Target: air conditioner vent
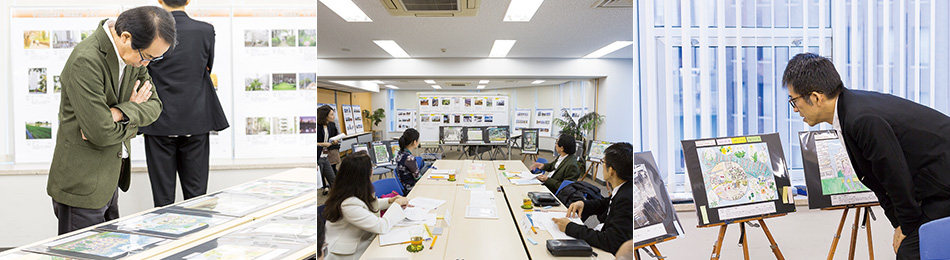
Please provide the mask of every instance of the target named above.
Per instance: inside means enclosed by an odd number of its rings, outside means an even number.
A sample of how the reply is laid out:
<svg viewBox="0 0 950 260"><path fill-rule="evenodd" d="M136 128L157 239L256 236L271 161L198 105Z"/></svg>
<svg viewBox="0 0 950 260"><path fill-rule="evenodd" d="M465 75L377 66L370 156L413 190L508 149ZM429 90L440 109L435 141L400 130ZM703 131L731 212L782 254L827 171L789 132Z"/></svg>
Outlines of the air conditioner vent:
<svg viewBox="0 0 950 260"><path fill-rule="evenodd" d="M469 83L447 83L448 86L455 87L465 87L469 85Z"/></svg>
<svg viewBox="0 0 950 260"><path fill-rule="evenodd" d="M597 8L632 8L633 6L633 0L596 0L595 3L594 7Z"/></svg>
<svg viewBox="0 0 950 260"><path fill-rule="evenodd" d="M480 0L380 0L389 13L394 16L434 17L469 17L477 15Z"/></svg>

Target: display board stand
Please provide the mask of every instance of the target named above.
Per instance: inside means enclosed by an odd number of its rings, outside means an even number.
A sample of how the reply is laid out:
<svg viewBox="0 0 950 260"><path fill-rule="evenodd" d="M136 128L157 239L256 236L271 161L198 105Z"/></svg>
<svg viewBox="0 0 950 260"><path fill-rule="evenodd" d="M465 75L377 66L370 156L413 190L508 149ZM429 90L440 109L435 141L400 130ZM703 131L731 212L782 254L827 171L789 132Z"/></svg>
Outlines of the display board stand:
<svg viewBox="0 0 950 260"><path fill-rule="evenodd" d="M592 174L592 180L596 180L597 173L602 162L600 161L588 160L589 166L586 172L582 175L578 181L583 181L588 174Z"/></svg>
<svg viewBox="0 0 950 260"><path fill-rule="evenodd" d="M651 258L652 257L658 259L663 259L667 258L661 255L663 254L661 254L656 246L656 244L674 239L677 237L670 237L656 241L651 242L640 246L636 246L634 250L634 251L649 247L651 251L647 251ZM635 254L635 258L636 260L640 260L641 259L639 255L640 254Z"/></svg>
<svg viewBox="0 0 950 260"><path fill-rule="evenodd" d="M746 260L750 259L748 251L748 241L746 237L745 226L745 222L757 221L765 233L770 243L770 247L777 259L781 260L785 259L778 246L766 225L764 219L769 218L783 216L787 214L782 214L766 215L752 218L737 220L733 220L722 223L707 225L699 225L698 228L721 226L719 232L718 238L714 246L710 259L713 260L720 260L720 252L722 248L722 244L728 224L740 224L740 239L743 249L743 255Z"/></svg>
<svg viewBox="0 0 950 260"><path fill-rule="evenodd" d="M871 230L871 223L869 219L872 216L871 207L881 205L878 203L871 203L869 204L851 205L838 207L826 208L821 210L831 210L844 209L842 216L831 246L827 259L829 260L833 259L840 236L849 210L855 207L855 220L852 229L852 233L848 260L854 260L857 237L859 220L861 216L861 209L864 209L864 224L867 231L868 241L869 259L874 260L873 248L873 244Z"/></svg>
<svg viewBox="0 0 950 260"><path fill-rule="evenodd" d="M536 162L538 159L538 154L523 154L523 157L521 161L523 162L527 159L532 159L532 163Z"/></svg>

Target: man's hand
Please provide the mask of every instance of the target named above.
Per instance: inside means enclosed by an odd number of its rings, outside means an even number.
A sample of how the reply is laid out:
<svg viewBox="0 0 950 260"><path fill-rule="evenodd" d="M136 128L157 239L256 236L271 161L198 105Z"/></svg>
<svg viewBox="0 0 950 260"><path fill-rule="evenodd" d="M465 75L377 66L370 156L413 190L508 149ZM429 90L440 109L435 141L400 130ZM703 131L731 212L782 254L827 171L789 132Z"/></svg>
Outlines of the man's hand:
<svg viewBox="0 0 950 260"><path fill-rule="evenodd" d="M546 175L542 174L537 177L538 180L543 182L549 179L550 178Z"/></svg>
<svg viewBox="0 0 950 260"><path fill-rule="evenodd" d="M900 226L898 226L895 230L895 231L893 239L894 239L893 244L894 251L896 254L898 250L902 241L906 236L902 234L902 231Z"/></svg>
<svg viewBox="0 0 950 260"><path fill-rule="evenodd" d="M152 87L149 81L146 81L140 90L139 86L141 82L137 80L133 88L133 92L131 96L129 102L133 102L138 104L147 101L150 97L152 93L151 91Z"/></svg>
<svg viewBox="0 0 950 260"><path fill-rule="evenodd" d="M567 218L552 218L552 219L557 226L558 228L561 232L565 232L566 228L566 227L571 221Z"/></svg>
<svg viewBox="0 0 950 260"><path fill-rule="evenodd" d="M543 167L543 164L539 163L535 163L530 166L530 170L532 171L541 167Z"/></svg>
<svg viewBox="0 0 950 260"><path fill-rule="evenodd" d="M123 114L120 109L113 107L109 109L111 110L110 111L112 116L113 122L117 122L122 121L123 117Z"/></svg>
<svg viewBox="0 0 950 260"><path fill-rule="evenodd" d="M582 201L577 201L569 205L567 212L567 217L580 217L582 213L584 206L584 202Z"/></svg>
<svg viewBox="0 0 950 260"><path fill-rule="evenodd" d="M88 140L84 135L82 131L83 130L80 130L82 139L84 140Z"/></svg>

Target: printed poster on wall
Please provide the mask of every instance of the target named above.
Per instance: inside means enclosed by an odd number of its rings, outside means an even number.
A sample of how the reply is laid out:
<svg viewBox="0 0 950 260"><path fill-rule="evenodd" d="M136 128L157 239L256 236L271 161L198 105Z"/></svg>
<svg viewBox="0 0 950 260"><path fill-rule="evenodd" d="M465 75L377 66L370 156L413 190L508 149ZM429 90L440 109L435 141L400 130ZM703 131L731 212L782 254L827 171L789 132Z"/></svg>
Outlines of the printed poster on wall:
<svg viewBox="0 0 950 260"><path fill-rule="evenodd" d="M235 88L234 103L242 105L234 107L236 122L232 127L244 130L235 132L235 158L297 157L316 156L312 144L316 142L316 136L302 133L300 127L316 115L316 66L313 62L316 58L316 6L275 8L257 7L234 8L232 21L233 67L233 81L239 85Z"/></svg>
<svg viewBox="0 0 950 260"><path fill-rule="evenodd" d="M514 118L513 127L513 131L512 136L520 135L522 129L530 127L531 109L516 109Z"/></svg>
<svg viewBox="0 0 950 260"><path fill-rule="evenodd" d="M343 117L343 121L345 126L346 131L345 133L349 135L354 134L355 132L355 126L354 119L352 115L352 107L349 105L341 105Z"/></svg>
<svg viewBox="0 0 950 260"><path fill-rule="evenodd" d="M553 117L554 109L537 109L533 128L539 128L540 136L549 136L554 137L557 135L552 131Z"/></svg>
<svg viewBox="0 0 950 260"><path fill-rule="evenodd" d="M358 105L353 105L351 106L352 110L352 114L355 132L354 133L358 134L360 133L364 133L364 124L363 126L364 121L362 117L362 111L360 106Z"/></svg>
<svg viewBox="0 0 950 260"><path fill-rule="evenodd" d="M396 112L397 116L396 117L396 131L401 132L408 130L410 128L416 128L416 123L414 119L416 118L416 109L397 109Z"/></svg>

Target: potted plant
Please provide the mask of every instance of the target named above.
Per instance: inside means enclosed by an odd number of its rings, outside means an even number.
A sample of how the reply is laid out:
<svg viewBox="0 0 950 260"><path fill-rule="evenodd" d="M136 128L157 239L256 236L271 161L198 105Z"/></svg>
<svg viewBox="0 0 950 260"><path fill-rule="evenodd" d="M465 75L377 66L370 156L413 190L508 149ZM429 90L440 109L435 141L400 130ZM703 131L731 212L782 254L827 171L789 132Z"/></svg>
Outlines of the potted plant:
<svg viewBox="0 0 950 260"><path fill-rule="evenodd" d="M596 129L596 127L603 123L604 116L596 112L591 112L581 116L576 122L571 116L569 109L562 109L562 113L561 118L556 118L553 120L555 125L561 128L559 133L570 135L580 142L585 148L588 143L587 136ZM577 155L582 172L586 170L586 154Z"/></svg>

